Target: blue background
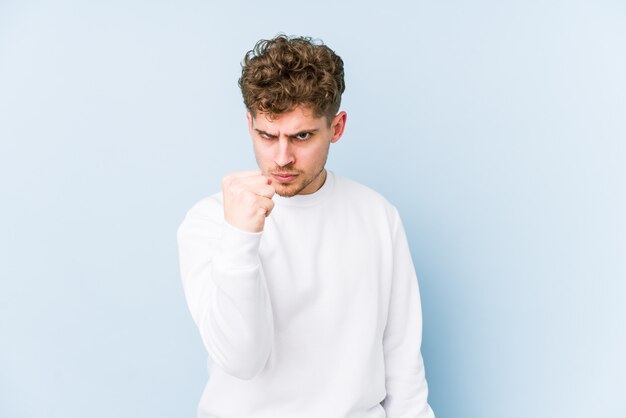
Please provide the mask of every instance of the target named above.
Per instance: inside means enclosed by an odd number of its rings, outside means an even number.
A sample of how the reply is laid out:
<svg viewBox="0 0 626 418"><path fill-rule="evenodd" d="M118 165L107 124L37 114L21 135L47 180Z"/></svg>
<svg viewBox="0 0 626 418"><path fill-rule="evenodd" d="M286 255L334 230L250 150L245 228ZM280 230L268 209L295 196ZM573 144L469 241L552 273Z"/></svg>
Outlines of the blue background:
<svg viewBox="0 0 626 418"><path fill-rule="evenodd" d="M242 55L258 40L282 32L320 37L345 60L347 87L342 108L348 112L347 134L332 147L328 167L376 188L398 207L405 223L421 286L425 326L423 349L434 410L439 418L626 417L626 303L626 52L626 5L620 1L325 1L309 2L107 1L2 1L0 12L0 416L9 418L42 417L193 417L206 377L205 353L185 304L179 277L175 232L187 209L200 198L218 190L222 174L255 166L237 82Z"/></svg>

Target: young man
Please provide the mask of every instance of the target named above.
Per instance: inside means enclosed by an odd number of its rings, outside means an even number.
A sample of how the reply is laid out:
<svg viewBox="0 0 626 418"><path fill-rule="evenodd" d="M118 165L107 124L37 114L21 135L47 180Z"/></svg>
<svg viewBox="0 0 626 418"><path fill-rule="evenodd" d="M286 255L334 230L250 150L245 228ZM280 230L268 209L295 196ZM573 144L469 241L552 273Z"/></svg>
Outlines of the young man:
<svg viewBox="0 0 626 418"><path fill-rule="evenodd" d="M199 418L383 418L430 418L434 416L427 402L427 388L420 349L422 325L418 286L404 231L397 210L375 191L324 169L330 145L341 139L346 123L346 112L338 112L344 85L342 60L328 47L305 38L278 37L261 41L245 55L240 85L247 110L248 125L259 170L234 173L223 177L222 192L200 201L188 213L178 232L182 278L189 308L209 355L209 378L198 409Z"/></svg>

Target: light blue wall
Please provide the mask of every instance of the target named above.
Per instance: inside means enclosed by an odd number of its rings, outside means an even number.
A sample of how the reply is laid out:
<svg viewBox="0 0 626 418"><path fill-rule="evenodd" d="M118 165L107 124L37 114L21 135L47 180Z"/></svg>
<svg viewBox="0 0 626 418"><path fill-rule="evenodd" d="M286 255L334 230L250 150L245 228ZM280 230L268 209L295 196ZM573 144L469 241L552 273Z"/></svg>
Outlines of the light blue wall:
<svg viewBox="0 0 626 418"><path fill-rule="evenodd" d="M346 136L331 149L330 168L374 187L396 204L403 216L420 280L424 312L424 352L433 406L439 418L616 418L626 416L626 303L626 52L626 3L619 1L405 1L231 2L119 0L103 2L5 0L0 2L0 409L0 418L192 417L206 377L204 351L185 305L179 280L175 231L186 210L198 199L217 190L223 173L254 167L237 81L241 56L259 39L281 32L321 37L344 58L348 84L343 107L349 114Z"/></svg>

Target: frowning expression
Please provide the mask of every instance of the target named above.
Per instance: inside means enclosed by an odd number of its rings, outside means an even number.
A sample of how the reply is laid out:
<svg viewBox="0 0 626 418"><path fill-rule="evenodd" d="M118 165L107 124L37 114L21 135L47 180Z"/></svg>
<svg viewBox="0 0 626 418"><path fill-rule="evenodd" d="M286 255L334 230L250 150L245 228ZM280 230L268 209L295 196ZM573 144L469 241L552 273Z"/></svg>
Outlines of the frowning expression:
<svg viewBox="0 0 626 418"><path fill-rule="evenodd" d="M346 120L346 112L340 112L328 123L327 116L316 117L312 110L305 107L297 107L292 110L270 118L268 114L259 112L253 117L249 111L247 114L248 126L252 140L257 163L263 174L271 178L277 194L288 197L300 194L309 194L318 190L324 183L326 176L325 166L330 144L338 141L343 133Z"/></svg>

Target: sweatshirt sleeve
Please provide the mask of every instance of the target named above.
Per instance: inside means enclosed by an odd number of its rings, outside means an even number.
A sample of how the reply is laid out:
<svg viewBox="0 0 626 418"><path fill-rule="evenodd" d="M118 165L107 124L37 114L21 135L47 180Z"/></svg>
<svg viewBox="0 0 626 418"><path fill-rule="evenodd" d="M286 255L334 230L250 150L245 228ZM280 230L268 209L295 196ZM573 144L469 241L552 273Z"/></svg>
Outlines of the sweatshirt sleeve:
<svg viewBox="0 0 626 418"><path fill-rule="evenodd" d="M428 390L421 350L422 325L421 304L417 280L404 229L398 214L394 209L394 223L392 227L393 251L393 270L390 301L387 324L383 336L387 395L383 403L387 418L434 418L434 414L428 403Z"/></svg>
<svg viewBox="0 0 626 418"><path fill-rule="evenodd" d="M266 284L258 255L262 233L250 233L238 230L222 220L220 203L203 201L190 210L178 230L179 257L182 281L188 306L211 360L229 374L240 379L251 379L261 371L266 363L272 348L273 334L272 312ZM202 204L218 206L217 210L201 210ZM210 216L217 211L221 216Z"/></svg>

